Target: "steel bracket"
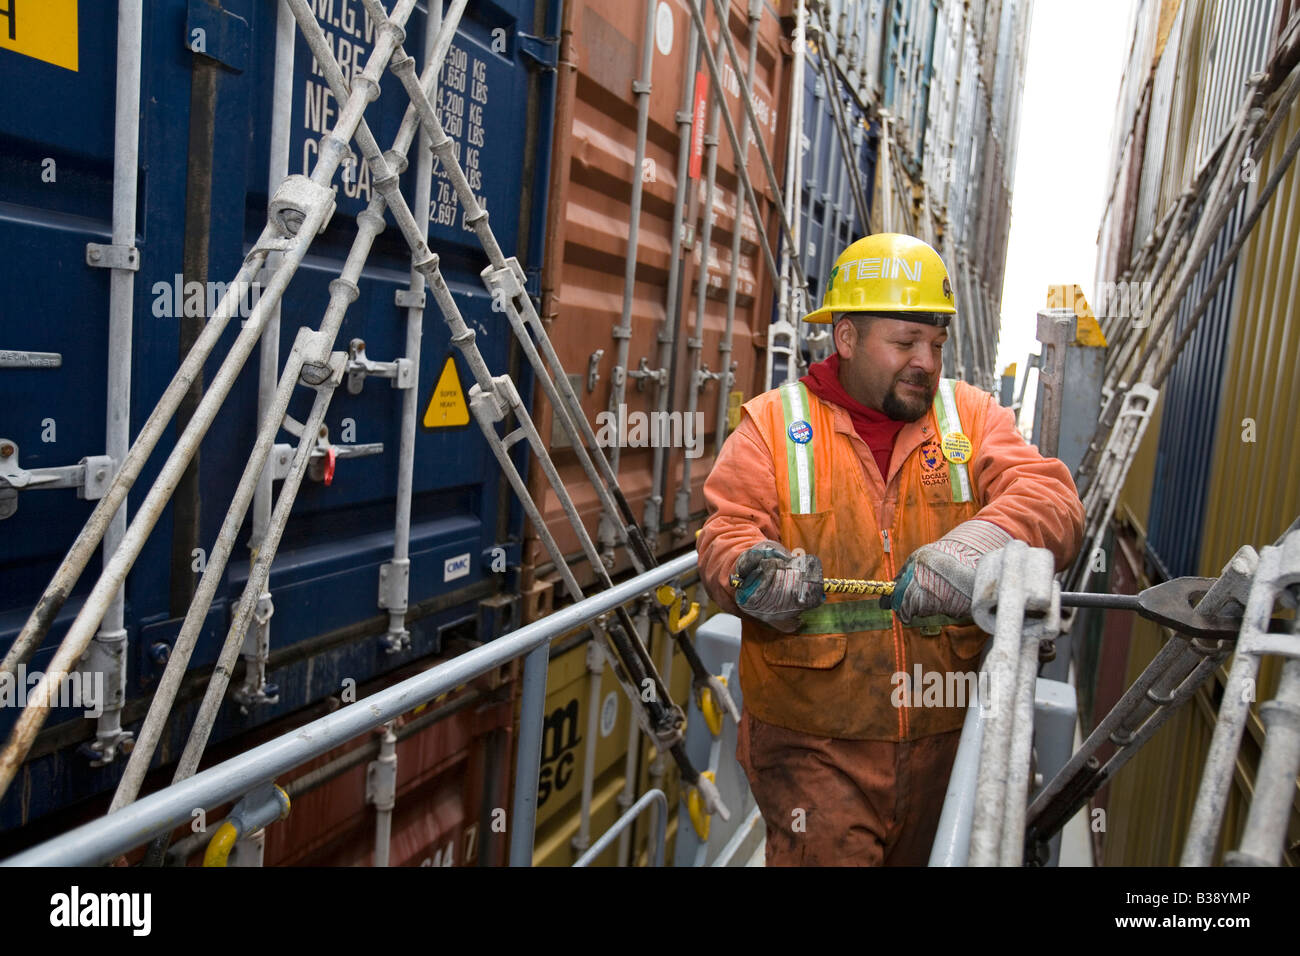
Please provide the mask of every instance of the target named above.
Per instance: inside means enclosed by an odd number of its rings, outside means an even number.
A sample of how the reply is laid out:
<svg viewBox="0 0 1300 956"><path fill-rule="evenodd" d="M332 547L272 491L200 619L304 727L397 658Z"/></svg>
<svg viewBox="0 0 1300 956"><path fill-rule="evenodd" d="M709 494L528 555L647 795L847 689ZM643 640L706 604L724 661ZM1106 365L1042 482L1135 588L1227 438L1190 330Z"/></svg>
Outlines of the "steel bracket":
<svg viewBox="0 0 1300 956"><path fill-rule="evenodd" d="M379 566L378 608L402 611L407 610L409 590L409 559L394 559Z"/></svg>
<svg viewBox="0 0 1300 956"><path fill-rule="evenodd" d="M78 497L87 500L98 500L104 497L116 473L116 462L109 455L85 457L79 465L84 469L84 479L78 490Z"/></svg>
<svg viewBox="0 0 1300 956"><path fill-rule="evenodd" d="M392 382L392 388L401 390L405 390L415 387L415 365L409 358L400 358L395 360L396 374Z"/></svg>
<svg viewBox="0 0 1300 956"><path fill-rule="evenodd" d="M598 349L589 356L588 364L586 386L588 392L594 392L598 381L600 377L599 370L599 364L604 355L605 349Z"/></svg>
<svg viewBox="0 0 1300 956"><path fill-rule="evenodd" d="M599 675L603 673L606 662L609 658L609 653L603 642L595 641L589 641L586 648L585 663L588 670L591 674Z"/></svg>
<svg viewBox="0 0 1300 956"><path fill-rule="evenodd" d="M120 269L134 272L139 270L140 264L139 250L135 246L91 243L86 244L86 262L88 266L98 268Z"/></svg>
<svg viewBox="0 0 1300 956"><path fill-rule="evenodd" d="M422 290L418 291L411 289L398 289L395 293L395 302L397 306L404 308L410 308L423 309L426 305L426 293Z"/></svg>
<svg viewBox="0 0 1300 956"><path fill-rule="evenodd" d="M283 481L290 473L295 450L294 446L286 443L276 443L273 447L267 466L271 469L271 481Z"/></svg>
<svg viewBox="0 0 1300 956"><path fill-rule="evenodd" d="M365 802L381 810L391 810L395 802L397 771L395 759L381 757L367 765Z"/></svg>

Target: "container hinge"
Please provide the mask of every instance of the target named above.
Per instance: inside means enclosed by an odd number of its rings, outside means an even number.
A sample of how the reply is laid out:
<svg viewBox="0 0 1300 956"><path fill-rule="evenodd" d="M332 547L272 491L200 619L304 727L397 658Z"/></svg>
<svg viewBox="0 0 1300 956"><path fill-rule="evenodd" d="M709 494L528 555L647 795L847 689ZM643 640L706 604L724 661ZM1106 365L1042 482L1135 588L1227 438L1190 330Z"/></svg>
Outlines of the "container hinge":
<svg viewBox="0 0 1300 956"><path fill-rule="evenodd" d="M134 272L139 270L140 255L138 250L135 246L92 243L87 243L86 250L86 262L88 266L99 268L120 269Z"/></svg>
<svg viewBox="0 0 1300 956"><path fill-rule="evenodd" d="M527 59L531 60L540 68L547 71L556 71L558 60L558 37L542 37L520 32L516 34L519 53Z"/></svg>

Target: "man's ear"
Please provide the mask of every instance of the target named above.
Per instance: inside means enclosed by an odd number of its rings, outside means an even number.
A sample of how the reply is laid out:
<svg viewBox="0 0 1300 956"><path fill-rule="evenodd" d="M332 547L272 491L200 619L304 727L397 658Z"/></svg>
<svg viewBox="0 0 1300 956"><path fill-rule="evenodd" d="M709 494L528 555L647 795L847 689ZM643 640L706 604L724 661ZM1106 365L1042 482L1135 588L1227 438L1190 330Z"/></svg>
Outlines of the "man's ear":
<svg viewBox="0 0 1300 956"><path fill-rule="evenodd" d="M858 331L856 324L850 316L844 315L836 318L833 328L833 341L841 358L851 358L858 343Z"/></svg>

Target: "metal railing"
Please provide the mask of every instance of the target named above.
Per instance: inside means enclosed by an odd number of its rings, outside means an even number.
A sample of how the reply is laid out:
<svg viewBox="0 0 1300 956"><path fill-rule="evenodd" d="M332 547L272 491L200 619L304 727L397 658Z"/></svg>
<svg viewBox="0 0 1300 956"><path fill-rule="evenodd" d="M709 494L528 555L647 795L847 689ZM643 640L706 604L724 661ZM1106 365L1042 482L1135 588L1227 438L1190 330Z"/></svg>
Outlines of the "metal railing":
<svg viewBox="0 0 1300 956"><path fill-rule="evenodd" d="M664 861L668 807L666 795L659 789L651 789L641 796L573 865L576 868L586 867L614 842L646 808L653 804L656 808L655 825L653 829L651 865L657 868L663 867Z"/></svg>
<svg viewBox="0 0 1300 956"><path fill-rule="evenodd" d="M1020 865L1048 859L1048 842L1218 670L1235 650L1182 859L1182 866L1207 866L1214 852L1263 655L1276 655L1284 660L1277 694L1258 708L1267 731L1241 847L1224 858L1226 864L1276 866L1280 862L1300 757L1300 645L1293 620L1272 617L1275 606L1294 608L1300 603L1300 519L1270 548L1241 547L1216 578L1178 578L1134 595L1093 595L1062 591L1054 578L1051 552L1015 542L983 559L976 572L972 614L979 626L995 637L979 674L979 705L967 712L930 860L932 865ZM1058 732L1050 744L1062 759L1046 754L1036 721L1035 683L1039 662L1039 641L1057 631L1063 605L1131 609L1173 631L1173 635L1073 754ZM1030 788L1031 745L1038 745L1038 767L1048 779L1042 787ZM1114 750L1104 761L1098 755L1108 746Z"/></svg>
<svg viewBox="0 0 1300 956"><path fill-rule="evenodd" d="M1225 855L1225 864L1241 866L1277 866L1281 861L1300 763L1300 639L1295 618L1278 627L1271 614L1278 603L1294 610L1300 603L1300 520L1276 545L1261 549L1244 606L1242 625L1224 692L1181 860L1183 866L1208 866L1218 840L1230 787L1237 770L1237 756L1264 655L1274 655L1283 659L1276 696L1258 707L1267 732L1254 781L1254 789L1239 848Z"/></svg>
<svg viewBox="0 0 1300 956"><path fill-rule="evenodd" d="M506 258L433 104L438 75L468 0L455 0L427 32L423 74L403 46L416 0L396 0L390 13L378 0L362 0L377 32L363 71L348 81L308 0L282 0L277 23L277 69L285 70L294 20L341 108L309 176L288 176L272 194L267 226L120 465L120 469L0 666L6 676L35 651L102 538L106 544L105 566L0 754L0 795L11 784L51 710L51 690L78 664L102 620L111 622L111 604L260 337L279 319L275 309L290 279L336 210L331 182L341 166L355 162L349 143L355 139L378 193L358 216L356 233L341 274L329 283L330 302L317 330L301 329L277 382L268 363L259 380L259 430L251 453L110 809L122 810L139 792L248 510L253 506L255 557L173 782L192 776L202 757L241 650L249 663L250 682L235 693L242 703L264 698L271 604L269 573L335 389L353 366L333 347L376 237L390 214L411 252L411 285L397 301L407 309L407 357L394 364L415 369L426 285L474 379L468 405L575 603L584 596L511 455L512 446L525 440L580 542L599 583L612 587L608 571L510 375L493 376L427 242L428 153L438 159L464 211L465 220L491 264L480 276L501 308L599 500L603 519L613 527L639 573L657 565L525 288L523 269L514 257ZM698 787L709 807L726 817L712 784L691 766L679 744L684 717L655 668L629 612L616 603L609 618L592 622L593 635L608 641L641 728L678 764L685 784ZM240 290L257 275L266 287L120 542L114 543L110 522L121 522L124 500L230 319ZM409 387L403 406L394 554L380 575L380 606L390 612L386 651L405 645L414 391ZM315 400L281 490L268 514L268 462L293 393L300 384L315 390ZM394 72L410 101L391 149L382 152L363 115L366 104L378 96L384 70ZM685 596L674 588L673 611L652 604L686 658L697 694L708 690L738 717L725 687L703 668L685 633L690 614L677 615ZM428 142L417 167L416 215L398 187L416 133ZM545 685L545 666L528 659L524 682ZM496 426L513 421L515 428L502 436ZM274 331L261 347L272 356ZM245 638L256 623L251 654Z"/></svg>
<svg viewBox="0 0 1300 956"><path fill-rule="evenodd" d="M292 769L518 657L525 658L513 814L509 821L511 866L530 866L533 851L537 787L540 764L549 644L558 637L583 626L652 589L696 568L698 556L694 550L422 673L387 688L100 818L5 860L2 866L79 866L100 864L192 821L194 809L216 806L237 799Z"/></svg>
<svg viewBox="0 0 1300 956"><path fill-rule="evenodd" d="M1052 552L1012 540L1006 547L984 557L977 567L971 614L982 629L995 635L986 664L992 692L992 721L981 742L970 850L970 865L1020 866L1024 853L1026 797L1030 789L1030 767L1034 728L1034 695L1037 676L1039 640L1056 631L1060 616L1060 589L1053 576L1054 562Z"/></svg>

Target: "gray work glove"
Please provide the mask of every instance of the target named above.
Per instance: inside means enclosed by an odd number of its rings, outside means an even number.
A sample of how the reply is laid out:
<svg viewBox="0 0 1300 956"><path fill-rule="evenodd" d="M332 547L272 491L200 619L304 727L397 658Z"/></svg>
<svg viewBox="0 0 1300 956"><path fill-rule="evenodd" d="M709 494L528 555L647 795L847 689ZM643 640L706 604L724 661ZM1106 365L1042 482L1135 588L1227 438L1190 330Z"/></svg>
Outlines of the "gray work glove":
<svg viewBox="0 0 1300 956"><path fill-rule="evenodd" d="M806 554L795 555L778 542L766 540L744 552L737 561L735 573L741 580L736 592L737 604L744 613L783 633L794 633L800 628L800 612L820 606L825 600L821 562L817 556Z"/></svg>
<svg viewBox="0 0 1300 956"><path fill-rule="evenodd" d="M1004 547L1013 537L992 522L973 518L958 525L936 542L919 548L908 558L896 579L891 604L895 614L903 624L909 624L913 618L939 615L960 618L970 616L976 565L984 555Z"/></svg>

